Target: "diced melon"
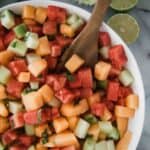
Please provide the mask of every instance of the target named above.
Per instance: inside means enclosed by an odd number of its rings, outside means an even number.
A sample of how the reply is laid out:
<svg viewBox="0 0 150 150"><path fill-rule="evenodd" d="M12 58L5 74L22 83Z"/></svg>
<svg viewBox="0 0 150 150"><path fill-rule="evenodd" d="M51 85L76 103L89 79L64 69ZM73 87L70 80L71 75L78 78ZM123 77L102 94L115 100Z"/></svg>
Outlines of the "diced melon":
<svg viewBox="0 0 150 150"><path fill-rule="evenodd" d="M14 53L10 51L6 51L8 50L0 52L0 64L3 65L7 65L14 56Z"/></svg>
<svg viewBox="0 0 150 150"><path fill-rule="evenodd" d="M36 8L35 19L38 23L43 24L45 21L47 17L47 9L43 7L38 7Z"/></svg>
<svg viewBox="0 0 150 150"><path fill-rule="evenodd" d="M40 124L42 125L37 125L35 128L35 135L38 137L42 137L42 135L46 130L49 135L53 132L50 130L50 129L48 124Z"/></svg>
<svg viewBox="0 0 150 150"><path fill-rule="evenodd" d="M69 124L67 120L63 117L59 117L59 118L54 119L53 124L54 130L55 128L56 133L59 133L65 130L69 127Z"/></svg>
<svg viewBox="0 0 150 150"><path fill-rule="evenodd" d="M41 37L39 40L39 44L37 50L36 48L36 53L41 56L45 56L50 54L51 52L51 50L49 42L47 37L45 36Z"/></svg>
<svg viewBox="0 0 150 150"><path fill-rule="evenodd" d="M96 142L95 149L96 150L107 150L107 142L105 141L101 141L97 143Z"/></svg>
<svg viewBox="0 0 150 150"><path fill-rule="evenodd" d="M36 145L36 150L48 150L48 148L43 145L44 144L38 143Z"/></svg>
<svg viewBox="0 0 150 150"><path fill-rule="evenodd" d="M25 129L25 133L30 136L36 135L35 134L35 126L33 125L25 124L24 129Z"/></svg>
<svg viewBox="0 0 150 150"><path fill-rule="evenodd" d="M26 26L31 25L37 25L37 22L35 20L31 19L26 19L24 18L23 20L24 24L28 25Z"/></svg>
<svg viewBox="0 0 150 150"><path fill-rule="evenodd" d="M6 98L7 98L7 96L6 91L4 86L0 84L0 100L2 100Z"/></svg>
<svg viewBox="0 0 150 150"><path fill-rule="evenodd" d="M22 103L21 103L14 101L9 101L8 104L9 112L13 114L15 114L21 112L23 110L23 106Z"/></svg>
<svg viewBox="0 0 150 150"><path fill-rule="evenodd" d="M46 84L44 85L38 90L39 92L39 94L40 92L43 97L43 100L47 103L48 101L48 104L50 100L51 101L53 99L54 93L52 89L53 88L51 88L47 85Z"/></svg>
<svg viewBox="0 0 150 150"><path fill-rule="evenodd" d="M30 88L33 90L35 90L39 88L39 82L35 82L37 81L33 82L30 82Z"/></svg>
<svg viewBox="0 0 150 150"><path fill-rule="evenodd" d="M3 102L0 102L0 116L5 117L7 117L9 113L7 109L7 108Z"/></svg>
<svg viewBox="0 0 150 150"><path fill-rule="evenodd" d="M116 105L115 108L115 115L118 117L128 118L132 118L134 116L135 112L135 110L127 107Z"/></svg>
<svg viewBox="0 0 150 150"><path fill-rule="evenodd" d="M35 110L40 108L44 105L43 100L43 98L41 94L37 92L31 92L25 95L22 95L22 97L23 103L27 111L30 111Z"/></svg>
<svg viewBox="0 0 150 150"><path fill-rule="evenodd" d="M118 117L116 117L117 127L119 131L120 135L121 138L127 130L128 126L128 118Z"/></svg>
<svg viewBox="0 0 150 150"><path fill-rule="evenodd" d="M0 135L2 132L3 134L5 130L6 131L9 127L9 124L8 119L0 116Z"/></svg>
<svg viewBox="0 0 150 150"><path fill-rule="evenodd" d="M41 60L36 61L30 64L29 64L28 68L32 75L36 77L38 77L46 68L47 67L47 63L45 59L41 59Z"/></svg>
<svg viewBox="0 0 150 150"><path fill-rule="evenodd" d="M60 107L61 104L60 100L58 100L54 95L53 97L47 104L52 107Z"/></svg>
<svg viewBox="0 0 150 150"><path fill-rule="evenodd" d="M96 79L99 80L106 80L109 74L111 68L111 64L101 61L99 62L95 65L94 74Z"/></svg>
<svg viewBox="0 0 150 150"><path fill-rule="evenodd" d="M65 24L61 24L60 27L60 33L64 35L65 36L70 37L74 37L75 33L75 30L69 25Z"/></svg>
<svg viewBox="0 0 150 150"><path fill-rule="evenodd" d="M28 64L30 64L36 61L41 60L41 57L38 55L34 53L30 53L26 55L26 57Z"/></svg>
<svg viewBox="0 0 150 150"><path fill-rule="evenodd" d="M0 66L0 83L4 84L8 84L7 83L11 76L11 72L5 67L4 66Z"/></svg>
<svg viewBox="0 0 150 150"><path fill-rule="evenodd" d="M23 7L22 16L24 18L31 19L35 19L35 12L36 8L30 5L26 5Z"/></svg>
<svg viewBox="0 0 150 150"><path fill-rule="evenodd" d="M69 124L69 128L73 131L74 131L76 126L79 119L77 116L72 116L74 117L70 117L67 119Z"/></svg>
<svg viewBox="0 0 150 150"><path fill-rule="evenodd" d="M134 94L130 94L130 95L126 97L125 102L127 107L134 109L137 109L139 106L139 99L138 95Z"/></svg>
<svg viewBox="0 0 150 150"><path fill-rule="evenodd" d="M76 137L75 137L74 133L73 133L69 131L65 131L67 132L61 132L63 133L56 134L50 137L49 138L48 143L45 144L46 147L64 147L70 145L77 145L78 142Z"/></svg>
<svg viewBox="0 0 150 150"><path fill-rule="evenodd" d="M17 39L14 39L9 45L7 49L12 52L19 56L20 56L24 57L26 54L26 53L28 50L26 45L25 42L22 41Z"/></svg>
<svg viewBox="0 0 150 150"><path fill-rule="evenodd" d="M28 72L21 72L18 77L18 81L20 82L27 83L30 81L30 73Z"/></svg>
<svg viewBox="0 0 150 150"><path fill-rule="evenodd" d="M89 106L91 106L95 103L96 103L100 102L101 98L100 93L98 91L96 94L95 92L92 96L91 95L88 99Z"/></svg>
<svg viewBox="0 0 150 150"><path fill-rule="evenodd" d="M126 131L126 133L124 135L117 144L116 149L117 150L128 150L128 147L131 141L132 133L130 131Z"/></svg>
<svg viewBox="0 0 150 150"><path fill-rule="evenodd" d="M67 61L65 65L66 69L72 73L75 73L73 72L77 71L77 69L78 69L84 64L84 60L82 58L75 54L73 54L71 58Z"/></svg>
<svg viewBox="0 0 150 150"><path fill-rule="evenodd" d="M95 140L97 141L99 137L100 131L99 125L97 124L93 124L93 126L92 124L88 130L88 135L91 135L94 139Z"/></svg>
<svg viewBox="0 0 150 150"><path fill-rule="evenodd" d="M111 119L112 118L112 114L108 109L106 106L105 108L103 117L101 117L102 120L107 121Z"/></svg>

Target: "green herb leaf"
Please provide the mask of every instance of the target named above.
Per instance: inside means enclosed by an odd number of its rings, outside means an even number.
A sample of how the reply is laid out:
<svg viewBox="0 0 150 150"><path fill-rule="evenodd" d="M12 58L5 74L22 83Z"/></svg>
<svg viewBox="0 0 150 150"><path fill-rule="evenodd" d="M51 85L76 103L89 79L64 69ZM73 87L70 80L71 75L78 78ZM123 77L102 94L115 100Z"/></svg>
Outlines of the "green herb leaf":
<svg viewBox="0 0 150 150"><path fill-rule="evenodd" d="M12 43L12 47L15 48L16 48L17 44L17 41L16 41Z"/></svg>
<svg viewBox="0 0 150 150"><path fill-rule="evenodd" d="M97 118L93 115L92 114L88 114L83 118L91 124L97 123L98 122Z"/></svg>
<svg viewBox="0 0 150 150"><path fill-rule="evenodd" d="M100 80L102 81L97 81L96 84L96 88L97 88L100 89L98 88L102 89L106 89L108 84L108 81L106 80Z"/></svg>
<svg viewBox="0 0 150 150"><path fill-rule="evenodd" d="M75 79L73 75L68 72L65 73L65 74L68 81L72 81L71 82L75 81Z"/></svg>
<svg viewBox="0 0 150 150"><path fill-rule="evenodd" d="M42 134L42 141L41 139L42 143L42 144L46 144L48 141L48 133L46 128L45 130Z"/></svg>
<svg viewBox="0 0 150 150"><path fill-rule="evenodd" d="M35 91L37 90L32 89L28 87L23 90L23 94L25 95L31 92Z"/></svg>

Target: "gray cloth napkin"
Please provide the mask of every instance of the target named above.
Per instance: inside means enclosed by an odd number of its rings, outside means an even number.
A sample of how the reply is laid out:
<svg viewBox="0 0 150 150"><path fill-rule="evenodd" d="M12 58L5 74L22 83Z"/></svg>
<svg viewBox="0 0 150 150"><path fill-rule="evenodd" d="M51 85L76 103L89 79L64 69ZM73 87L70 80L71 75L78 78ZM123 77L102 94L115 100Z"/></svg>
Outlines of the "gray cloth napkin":
<svg viewBox="0 0 150 150"><path fill-rule="evenodd" d="M145 10L149 10L150 12L150 0L139 0L137 7Z"/></svg>

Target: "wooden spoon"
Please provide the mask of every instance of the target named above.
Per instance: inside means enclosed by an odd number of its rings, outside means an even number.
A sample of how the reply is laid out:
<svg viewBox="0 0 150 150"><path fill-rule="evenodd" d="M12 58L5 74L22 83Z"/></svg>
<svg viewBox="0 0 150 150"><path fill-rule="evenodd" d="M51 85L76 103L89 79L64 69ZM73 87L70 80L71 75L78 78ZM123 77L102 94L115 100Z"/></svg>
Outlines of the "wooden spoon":
<svg viewBox="0 0 150 150"><path fill-rule="evenodd" d="M98 60L98 37L100 25L101 25L108 8L110 4L111 0L97 0L97 2L95 6L90 19L85 27L81 32L74 40L68 49L66 49L64 53L60 59L60 63L58 65L58 69L61 70L64 66L65 62L74 54L76 54L85 60L85 65L93 67L94 65Z"/></svg>

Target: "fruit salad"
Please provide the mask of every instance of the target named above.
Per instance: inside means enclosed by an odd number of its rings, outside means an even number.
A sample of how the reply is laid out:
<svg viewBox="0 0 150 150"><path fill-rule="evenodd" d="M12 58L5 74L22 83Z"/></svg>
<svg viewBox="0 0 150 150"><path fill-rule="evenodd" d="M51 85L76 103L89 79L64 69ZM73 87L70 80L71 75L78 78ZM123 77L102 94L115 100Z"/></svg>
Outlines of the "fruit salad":
<svg viewBox="0 0 150 150"><path fill-rule="evenodd" d="M66 62L63 70L59 71L57 67L60 61L60 57L86 25L86 21L78 15L69 13L66 9L51 5L47 7L36 7L29 5L25 5L22 9L22 13L19 15L7 9L2 11L0 15L0 150L90 150L127 150L133 134L128 129L128 122L134 115L138 107L139 98L137 94L133 92L131 85L135 81L130 71L125 67L128 60L123 46L119 44L114 46L111 42L110 34L100 30L97 42L99 46L99 57L98 61L93 68L85 65L85 60L77 54L73 54Z"/></svg>

